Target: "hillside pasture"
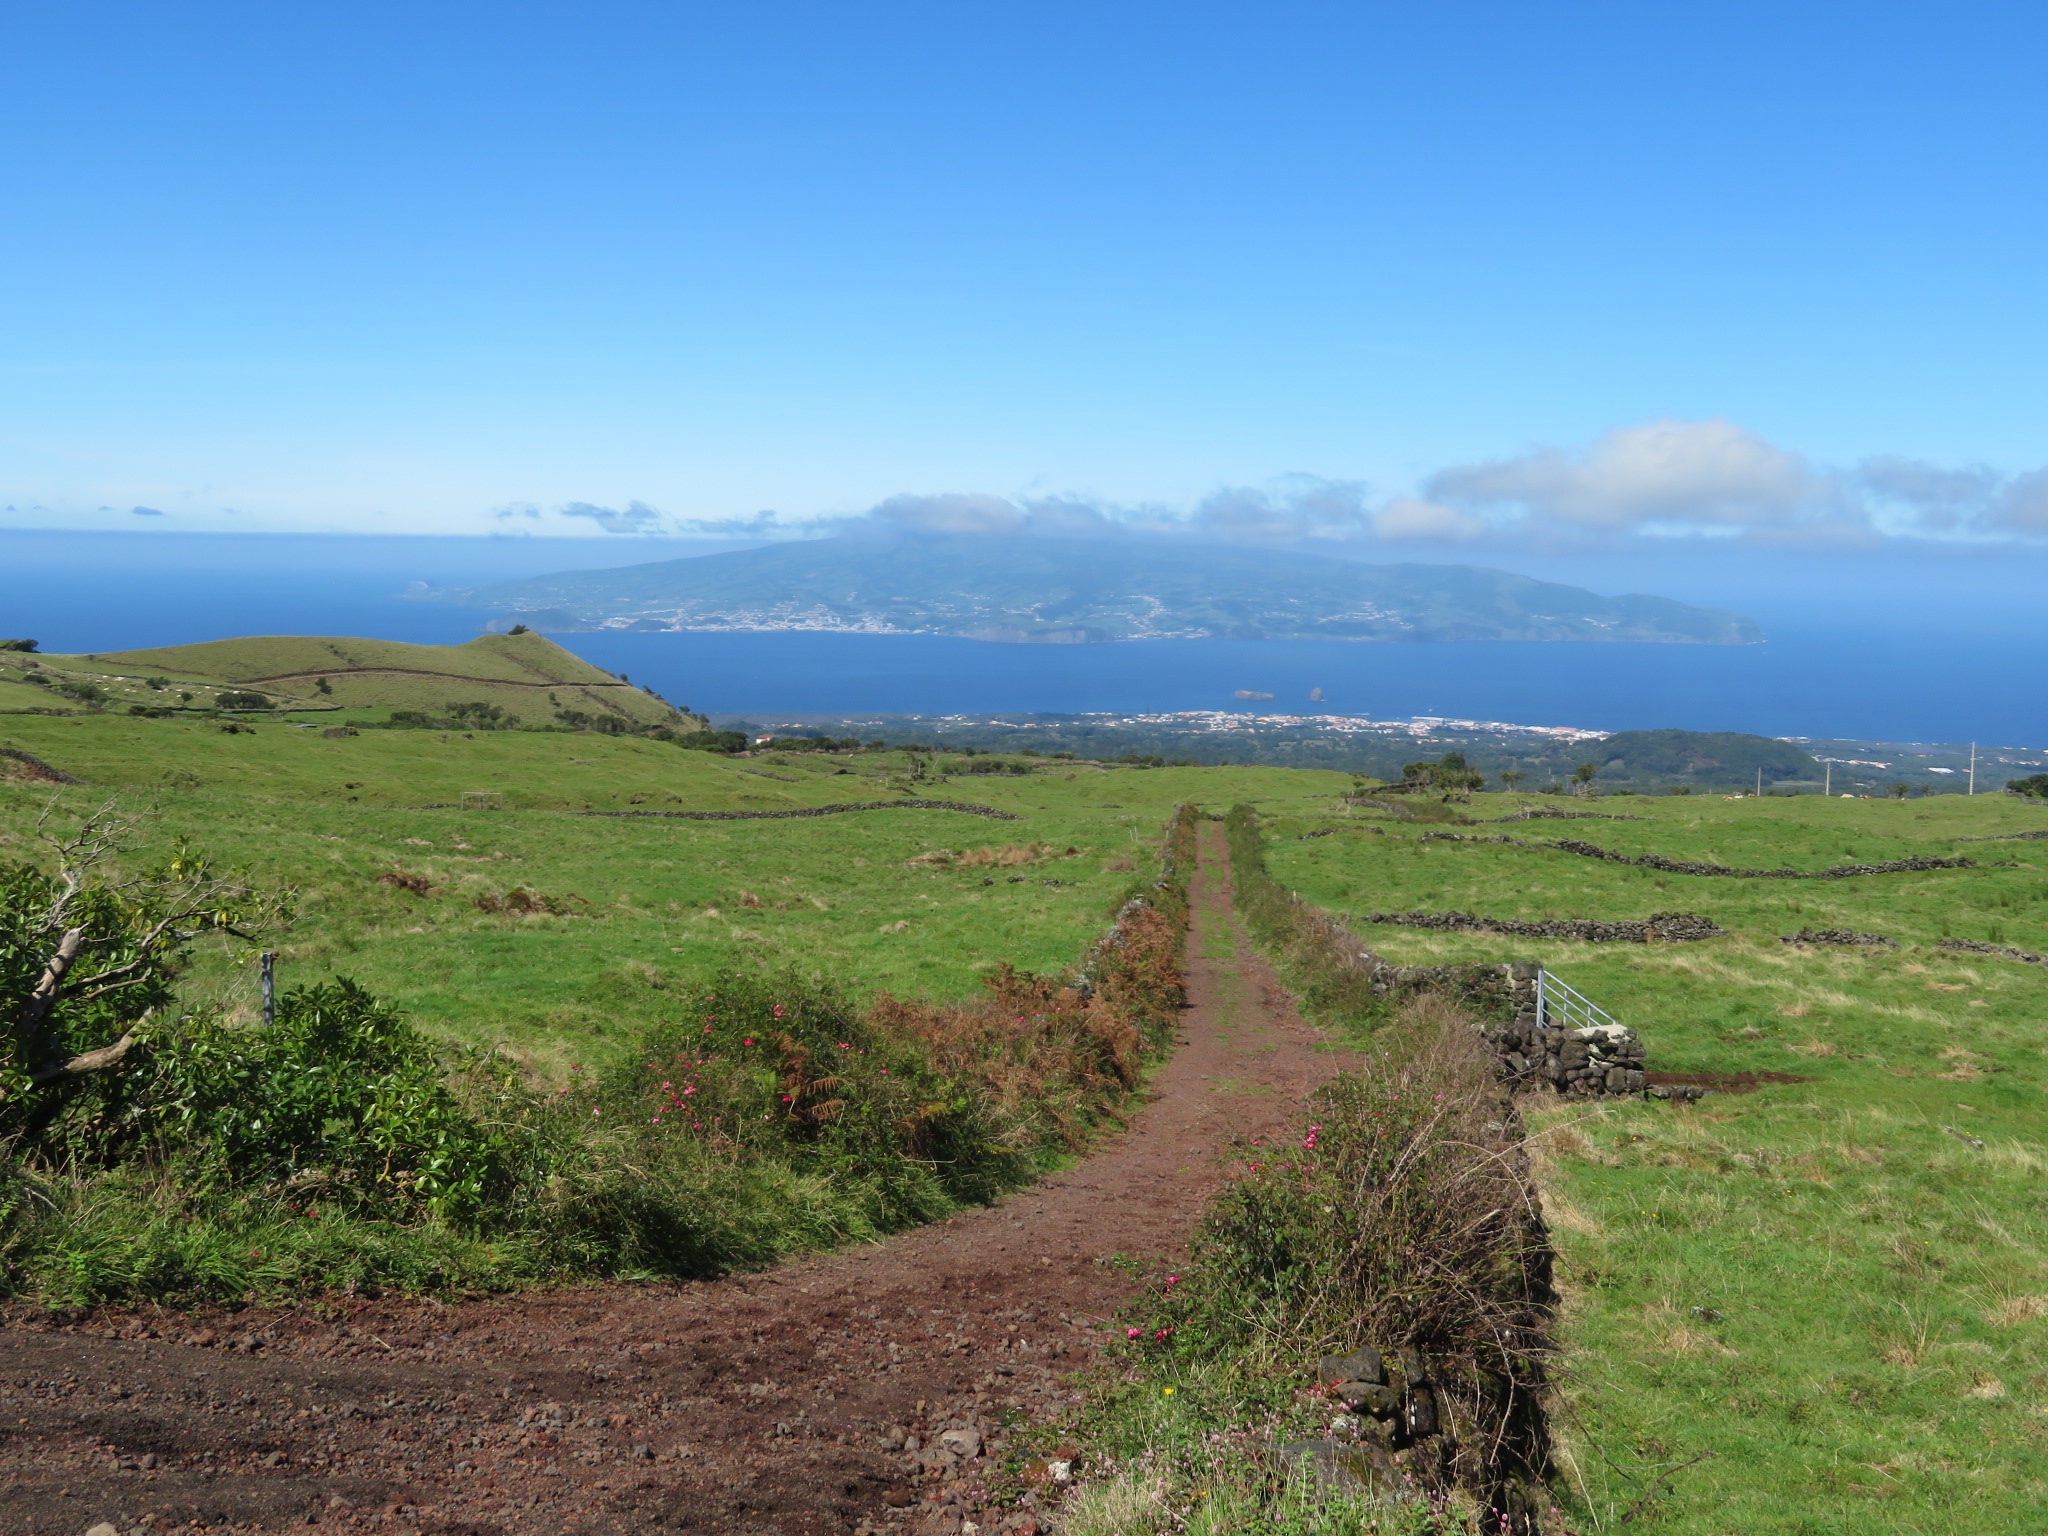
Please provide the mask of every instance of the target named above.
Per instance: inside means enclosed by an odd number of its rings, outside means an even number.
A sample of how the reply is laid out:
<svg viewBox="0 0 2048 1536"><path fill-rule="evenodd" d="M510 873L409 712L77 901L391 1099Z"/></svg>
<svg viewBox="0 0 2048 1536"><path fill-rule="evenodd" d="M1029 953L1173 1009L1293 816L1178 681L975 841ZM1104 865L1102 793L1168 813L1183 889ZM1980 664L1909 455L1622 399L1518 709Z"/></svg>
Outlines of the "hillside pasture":
<svg viewBox="0 0 2048 1536"><path fill-rule="evenodd" d="M87 781L67 790L17 779L0 782L0 858L35 858L34 821L52 803L74 816L112 796L146 814L138 857L183 839L298 892L299 920L277 943L284 975L297 982L344 974L405 1009L427 1033L451 1042L510 1046L548 1078L609 1060L627 1039L673 1014L680 994L734 961L768 970L793 965L862 997L968 998L999 964L1061 976L1100 931L1120 895L1154 874L1159 828L1180 800L1268 795L1280 804L1330 806L1343 778L1265 769L1150 769L1042 762L1030 775L912 782L906 755L791 753L728 759L642 738L567 733L374 731L339 738L267 720L227 734L212 722L97 716L6 720L0 742ZM885 806L912 795L983 804L1017 820L895 807L795 819L711 821L581 815L585 811L783 812L867 800ZM245 1012L254 1004L254 976L222 956L195 971L189 986ZM506 810L459 810L464 791L501 793Z"/></svg>
<svg viewBox="0 0 2048 1536"><path fill-rule="evenodd" d="M487 703L534 723L552 723L558 710L580 710L645 725L674 722L674 711L650 694L582 660L539 635L487 635L455 647L341 637L263 636L131 651L74 655L0 654L0 684L29 704L0 699L0 708L40 707L83 708L56 688L40 688L20 680L38 674L55 684L83 685L98 690L105 705L208 709L222 690L258 692L279 708L314 711L415 709L432 711L457 703Z"/></svg>
<svg viewBox="0 0 2048 1536"><path fill-rule="evenodd" d="M2048 1213L2039 1194L2048 1164L2048 967L1938 949L1942 938L1975 939L2048 954L2048 854L2037 840L1969 842L2048 826L2044 809L2000 795L1908 801L1616 797L1570 807L1643 817L1643 821L1537 821L1461 830L1529 839L1578 838L1633 855L1813 870L1836 864L1965 853L1981 867L1821 880L1729 879L1651 871L1542 849L1421 840L1428 829L1379 818L1371 829L1301 840L1340 817L1268 820L1270 866L1310 901L1358 920L1375 911L1454 910L1525 920L1698 912L1729 930L1728 937L1684 944L1593 944L1355 924L1366 946L1400 964L1533 958L1643 1034L1653 1069L1711 1083L1741 1073L1797 1078L1684 1105L1655 1102L1565 1103L1544 1091L1528 1098L1564 1291L1565 1356L1557 1416L1564 1479L1589 1522L1662 1532L1814 1532L1864 1528L1958 1534L2037 1530L2048 1422ZM1784 944L1780 937L1813 927L1886 934L1898 948ZM1487 795L1470 807L1475 820L1507 813L1515 801Z"/></svg>

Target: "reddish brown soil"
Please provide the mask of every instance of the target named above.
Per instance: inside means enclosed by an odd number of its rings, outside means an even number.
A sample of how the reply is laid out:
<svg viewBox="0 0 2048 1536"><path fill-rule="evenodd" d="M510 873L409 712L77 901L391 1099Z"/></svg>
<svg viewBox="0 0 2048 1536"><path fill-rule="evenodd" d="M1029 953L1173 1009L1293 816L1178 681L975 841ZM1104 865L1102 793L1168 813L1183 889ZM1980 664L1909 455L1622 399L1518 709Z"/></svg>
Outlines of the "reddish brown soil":
<svg viewBox="0 0 2048 1536"><path fill-rule="evenodd" d="M332 1307L216 1315L108 1311L66 1323L19 1320L0 1332L0 1531L21 1536L78 1536L103 1520L120 1530L272 1531L284 1526L459 1533L707 1532L800 1533L901 1529L908 1536L1036 1531L1034 1507L983 1508L978 1474L1000 1456L1003 1416L1072 1401L1071 1374L1090 1360L1111 1315L1136 1284L1118 1254L1155 1266L1179 1252L1236 1139L1284 1130L1304 1090L1336 1068L1231 924L1219 828L1205 825L1182 1037L1130 1127L1081 1164L991 1207L862 1250L834 1253L758 1274L677 1286L598 1286L450 1306L418 1301L353 1304L338 1323ZM930 1442L955 1427L997 1442L955 1467ZM925 1444L917 1455L885 1442L908 1433Z"/></svg>

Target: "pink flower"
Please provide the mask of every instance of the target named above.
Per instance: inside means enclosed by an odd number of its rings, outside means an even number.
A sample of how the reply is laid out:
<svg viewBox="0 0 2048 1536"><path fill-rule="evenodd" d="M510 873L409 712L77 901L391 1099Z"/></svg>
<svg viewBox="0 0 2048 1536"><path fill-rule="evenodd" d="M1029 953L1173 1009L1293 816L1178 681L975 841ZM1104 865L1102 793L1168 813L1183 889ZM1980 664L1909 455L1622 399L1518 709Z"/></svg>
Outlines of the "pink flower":
<svg viewBox="0 0 2048 1536"><path fill-rule="evenodd" d="M1165 1284L1169 1287L1179 1282L1182 1277L1177 1274L1168 1276Z"/></svg>
<svg viewBox="0 0 2048 1536"><path fill-rule="evenodd" d="M747 1038L743 1040L743 1045L748 1046L752 1046L755 1042L753 1038Z"/></svg>
<svg viewBox="0 0 2048 1536"><path fill-rule="evenodd" d="M1129 1339L1135 1339L1141 1337L1143 1330L1135 1327L1129 1327L1126 1331L1126 1337Z"/></svg>

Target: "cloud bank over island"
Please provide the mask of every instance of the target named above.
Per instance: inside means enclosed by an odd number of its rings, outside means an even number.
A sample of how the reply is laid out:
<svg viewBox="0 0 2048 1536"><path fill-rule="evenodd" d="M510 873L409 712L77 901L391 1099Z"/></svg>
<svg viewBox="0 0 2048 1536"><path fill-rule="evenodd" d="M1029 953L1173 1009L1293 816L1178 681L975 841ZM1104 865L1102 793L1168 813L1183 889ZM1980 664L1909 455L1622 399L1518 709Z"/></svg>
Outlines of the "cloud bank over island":
<svg viewBox="0 0 2048 1536"><path fill-rule="evenodd" d="M1116 504L1079 494L903 493L855 513L704 518L665 513L637 500L619 510L577 501L546 511L531 503L496 509L496 526L535 532L575 519L619 535L769 540L875 532L1070 537L1171 537L1253 544L1616 546L1699 536L1769 547L1872 547L1903 538L1977 543L2048 538L2048 468L2010 474L1983 465L1947 466L1899 456L1873 456L1848 466L1823 466L1728 419L1662 419L1614 430L1578 448L1538 445L1495 459L1447 466L1427 475L1410 491L1384 491L1365 482L1292 473L1262 485L1222 487L1188 507Z"/></svg>
<svg viewBox="0 0 2048 1536"><path fill-rule="evenodd" d="M1534 444L1497 456L1427 468L1403 485L1289 472L1255 484L1224 484L1176 503L1123 500L1075 491L907 490L868 504L706 515L679 503L684 493L613 500L515 500L478 513L439 493L432 507L399 512L410 496L351 515L297 513L288 506L225 508L191 492L134 487L136 503L66 505L25 497L0 504L0 528L384 535L421 533L752 544L866 533L1191 540L1210 543L1338 548L1354 555L1410 558L1423 549L1458 559L1511 552L1651 552L1709 542L1731 549L1840 550L1938 546L1957 550L2048 547L2048 466L2018 471L1879 453L1843 465L1820 462L1726 417L1692 420L1667 417L1614 429L1578 444Z"/></svg>

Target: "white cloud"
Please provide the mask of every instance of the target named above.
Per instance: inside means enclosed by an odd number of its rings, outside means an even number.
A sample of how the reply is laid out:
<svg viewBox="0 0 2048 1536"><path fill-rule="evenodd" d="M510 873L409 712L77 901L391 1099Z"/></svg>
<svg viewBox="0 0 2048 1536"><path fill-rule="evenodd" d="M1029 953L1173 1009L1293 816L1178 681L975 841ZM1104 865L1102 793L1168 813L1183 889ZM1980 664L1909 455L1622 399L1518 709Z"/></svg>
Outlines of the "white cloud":
<svg viewBox="0 0 2048 1536"><path fill-rule="evenodd" d="M1990 526L2029 534L2048 535L2048 468L2016 476L2002 488L1996 507L1984 519Z"/></svg>
<svg viewBox="0 0 2048 1536"><path fill-rule="evenodd" d="M649 534L664 531L665 520L660 512L637 500L628 503L624 511L580 502L568 503L557 510L565 517L590 519L606 532L622 534Z"/></svg>
<svg viewBox="0 0 2048 1536"><path fill-rule="evenodd" d="M1371 519L1365 505L1367 488L1362 482L1329 481L1306 475L1291 475L1266 488L1230 487L1217 491L1200 503L1180 526L1210 537L1257 542L1353 538L1365 531Z"/></svg>
<svg viewBox="0 0 2048 1536"><path fill-rule="evenodd" d="M865 515L874 522L922 532L970 534L1012 534L1024 531L1027 520L1025 512L1006 498L976 493L951 493L934 495L900 495L884 501Z"/></svg>
<svg viewBox="0 0 2048 1536"><path fill-rule="evenodd" d="M1666 419L1610 432L1586 452L1575 456L1546 447L1514 458L1439 471L1424 484L1430 499L1456 507L1518 506L1530 513L1584 526L1618 529L1666 523L1741 526L1784 524L1839 501L1836 485L1797 456L1724 419L1695 422Z"/></svg>
<svg viewBox="0 0 2048 1536"><path fill-rule="evenodd" d="M1879 456L1864 460L1849 477L1856 488L1880 503L1903 508L1922 526L1940 529L1953 528L1984 514L1992 505L2002 477L1982 465L1957 470L1898 456Z"/></svg>
<svg viewBox="0 0 2048 1536"><path fill-rule="evenodd" d="M620 509L577 502L554 509L563 518L588 520L611 533L770 541L865 533L1094 538L1175 538L1240 544L1383 544L1501 540L1555 548L1688 532L1776 546L1866 547L1892 536L1938 534L1975 540L2048 539L2048 468L2012 476L1983 466L1948 467L1900 456L1874 456L1851 468L1820 467L1727 419L1689 421L1667 418L1611 431L1584 448L1538 447L1516 456L1443 468L1425 478L1418 493L1379 501L1365 484L1292 473L1258 486L1222 486L1186 510L1156 505L1116 505L1080 495L1007 496L970 492L897 494L860 513L790 518L766 510L746 517L672 518L637 500ZM544 517L532 503L512 503L489 514L500 524Z"/></svg>
<svg viewBox="0 0 2048 1536"><path fill-rule="evenodd" d="M1492 526L1483 518L1448 507L1411 497L1395 497L1376 514L1372 528L1379 538L1386 540L1470 541L1482 537Z"/></svg>

